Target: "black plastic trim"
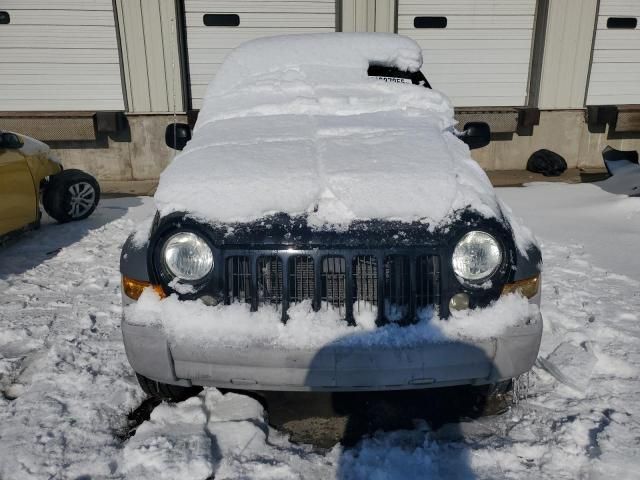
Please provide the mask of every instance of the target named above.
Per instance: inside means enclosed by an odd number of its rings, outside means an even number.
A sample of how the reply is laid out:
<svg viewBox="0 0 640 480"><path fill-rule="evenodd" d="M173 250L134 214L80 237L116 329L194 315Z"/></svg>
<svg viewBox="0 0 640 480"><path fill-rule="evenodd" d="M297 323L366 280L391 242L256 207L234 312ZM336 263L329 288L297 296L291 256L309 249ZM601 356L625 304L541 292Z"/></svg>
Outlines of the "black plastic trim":
<svg viewBox="0 0 640 480"><path fill-rule="evenodd" d="M636 29L638 22L637 18L633 17L608 17L606 25L607 29Z"/></svg>
<svg viewBox="0 0 640 480"><path fill-rule="evenodd" d="M441 16L415 16L414 19L414 28L421 29L443 29L447 27L447 17Z"/></svg>
<svg viewBox="0 0 640 480"><path fill-rule="evenodd" d="M210 27L238 27L240 24L240 19L239 15L235 14L203 14L203 25Z"/></svg>
<svg viewBox="0 0 640 480"><path fill-rule="evenodd" d="M195 293L179 294L180 299L191 300L207 294L222 302L224 289L223 266L227 256L246 255L250 257L253 265L258 256L276 254L285 262L290 255L308 254L317 259L327 255L344 257L348 265L354 255L374 255L380 258L394 254L407 255L413 263L419 255L435 255L440 257L440 317L449 317L448 302L452 295L461 292L469 293L473 307L485 307L500 296L503 286L521 275L520 263L529 276L539 272L540 256L538 248L532 246L529 261L516 250L510 225L505 220L497 218L485 218L472 211L460 211L451 224L433 228L419 222L409 223L375 220L354 223L345 231L315 230L307 226L305 217L293 217L283 214L267 217L255 222L213 225L202 224L180 212L173 213L161 219L151 237L147 255L147 265L151 282L161 284L167 293L176 293L167 285L173 278L162 270L161 248L168 237L177 231L191 231L203 237L214 253L215 266L207 278L193 284ZM453 271L451 260L454 248L463 235L472 230L482 230L492 235L503 247L503 264L491 278L491 285L487 288L458 279ZM283 289L287 288L288 278L285 274ZM283 311L287 308L286 297L283 301Z"/></svg>

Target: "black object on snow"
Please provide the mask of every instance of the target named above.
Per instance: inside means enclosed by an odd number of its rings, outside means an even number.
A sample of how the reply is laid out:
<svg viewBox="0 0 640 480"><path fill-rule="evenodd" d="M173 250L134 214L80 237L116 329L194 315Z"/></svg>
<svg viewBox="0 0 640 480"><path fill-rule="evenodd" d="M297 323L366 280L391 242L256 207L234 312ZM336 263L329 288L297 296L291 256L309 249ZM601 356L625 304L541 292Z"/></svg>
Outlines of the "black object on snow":
<svg viewBox="0 0 640 480"><path fill-rule="evenodd" d="M637 151L625 151L617 150L608 145L607 145L602 152L603 159L607 170L610 175L614 175L623 167L633 164L639 165L639 155Z"/></svg>
<svg viewBox="0 0 640 480"><path fill-rule="evenodd" d="M546 149L542 149L533 153L529 158L527 164L527 170L536 173L540 173L546 176L560 176L567 168L567 164L563 157L552 151Z"/></svg>

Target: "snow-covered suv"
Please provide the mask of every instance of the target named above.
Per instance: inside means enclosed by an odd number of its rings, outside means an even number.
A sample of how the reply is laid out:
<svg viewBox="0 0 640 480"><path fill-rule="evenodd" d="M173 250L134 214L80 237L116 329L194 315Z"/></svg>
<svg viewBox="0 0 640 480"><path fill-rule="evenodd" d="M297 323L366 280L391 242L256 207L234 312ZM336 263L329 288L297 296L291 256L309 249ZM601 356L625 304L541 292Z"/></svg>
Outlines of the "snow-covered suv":
<svg viewBox="0 0 640 480"><path fill-rule="evenodd" d="M122 328L127 355L144 389L151 394L179 400L201 385L238 389L347 391L362 390L410 389L459 384L484 385L502 383L529 370L537 357L542 329L539 300L541 254L530 232L518 223L496 197L485 173L470 157L468 149L488 144L488 126L477 123L457 132L449 99L431 88L421 72L421 49L409 38L385 34L322 34L275 37L247 42L228 56L208 89L192 136L185 125L171 125L166 136L170 145L183 150L162 174L155 198L158 213L127 240L121 257L124 309Z"/></svg>

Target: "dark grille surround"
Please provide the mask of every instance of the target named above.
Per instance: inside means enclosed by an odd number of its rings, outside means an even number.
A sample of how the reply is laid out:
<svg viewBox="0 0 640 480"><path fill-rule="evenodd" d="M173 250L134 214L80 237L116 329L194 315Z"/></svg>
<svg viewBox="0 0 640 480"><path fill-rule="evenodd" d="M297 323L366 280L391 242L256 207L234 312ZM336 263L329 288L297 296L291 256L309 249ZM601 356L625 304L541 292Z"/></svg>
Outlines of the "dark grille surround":
<svg viewBox="0 0 640 480"><path fill-rule="evenodd" d="M357 253L340 255L318 252L262 252L258 250L247 254L237 254L232 251L225 253L224 269L224 300L226 304L239 302L251 304L253 311L268 305L281 311L285 321L288 307L308 300L316 311L334 309L349 322L363 312L376 312L378 324L390 322L412 323L423 309L436 309L440 303L440 258L435 255L409 255L380 252Z"/></svg>

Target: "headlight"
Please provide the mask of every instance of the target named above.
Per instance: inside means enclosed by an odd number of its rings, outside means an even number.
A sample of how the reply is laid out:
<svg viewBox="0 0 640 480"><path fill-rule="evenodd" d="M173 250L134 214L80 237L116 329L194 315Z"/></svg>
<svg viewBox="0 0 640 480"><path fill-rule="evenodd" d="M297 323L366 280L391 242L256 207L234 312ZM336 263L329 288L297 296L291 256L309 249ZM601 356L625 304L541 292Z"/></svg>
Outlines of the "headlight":
<svg viewBox="0 0 640 480"><path fill-rule="evenodd" d="M454 272L464 280L471 281L480 281L488 278L498 269L502 262L502 249L494 237L487 233L480 231L471 231L462 237L456 246L453 255L452 261Z"/></svg>
<svg viewBox="0 0 640 480"><path fill-rule="evenodd" d="M212 269L214 265L213 253L208 245L201 237L194 233L188 232L181 232L173 235L167 240L162 249L162 257L168 272L180 280L195 281L204 278Z"/></svg>

